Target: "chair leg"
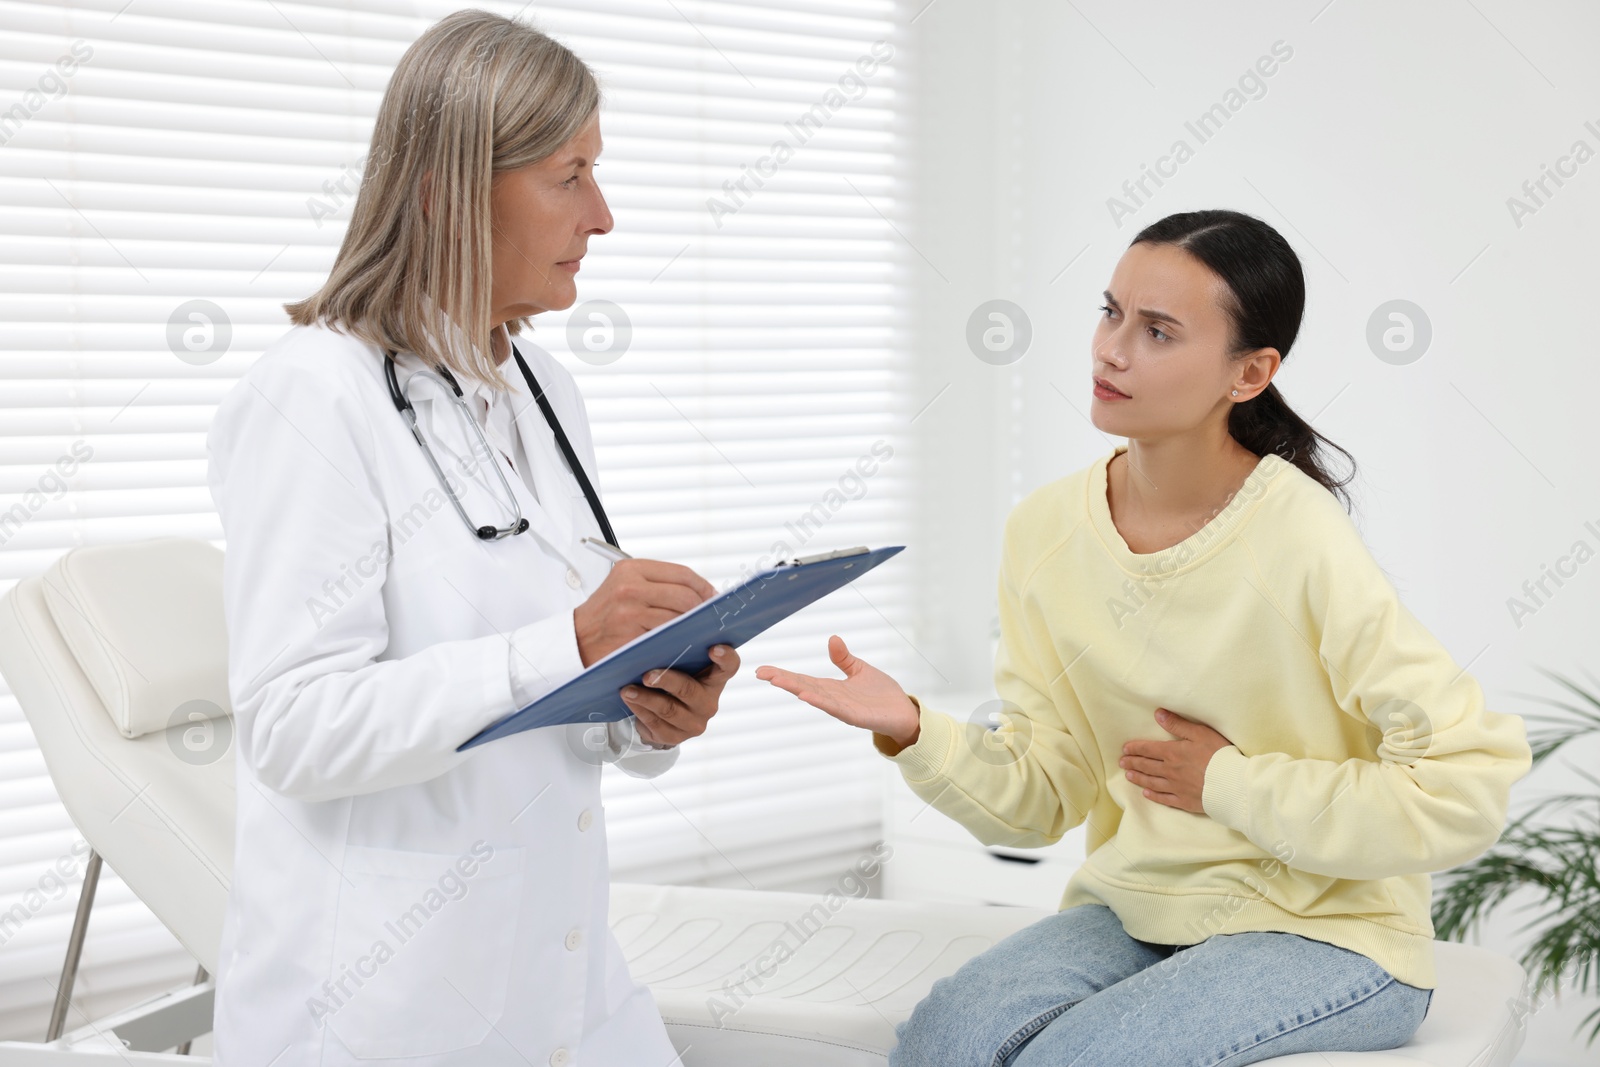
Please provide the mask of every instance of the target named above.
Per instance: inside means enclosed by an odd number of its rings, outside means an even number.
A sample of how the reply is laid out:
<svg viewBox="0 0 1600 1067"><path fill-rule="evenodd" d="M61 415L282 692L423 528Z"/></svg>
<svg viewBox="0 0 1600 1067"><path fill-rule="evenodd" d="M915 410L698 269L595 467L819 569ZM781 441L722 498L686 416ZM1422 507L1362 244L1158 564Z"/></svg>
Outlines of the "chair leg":
<svg viewBox="0 0 1600 1067"><path fill-rule="evenodd" d="M193 984L198 985L205 981L207 977L207 972L203 965L198 965ZM182 1043L176 1050L177 1055L189 1055L192 1042L192 1039Z"/></svg>
<svg viewBox="0 0 1600 1067"><path fill-rule="evenodd" d="M91 850L86 867L85 875L53 1008L46 1039L47 1043L56 1040L63 1032L102 865L102 859L98 852Z"/></svg>

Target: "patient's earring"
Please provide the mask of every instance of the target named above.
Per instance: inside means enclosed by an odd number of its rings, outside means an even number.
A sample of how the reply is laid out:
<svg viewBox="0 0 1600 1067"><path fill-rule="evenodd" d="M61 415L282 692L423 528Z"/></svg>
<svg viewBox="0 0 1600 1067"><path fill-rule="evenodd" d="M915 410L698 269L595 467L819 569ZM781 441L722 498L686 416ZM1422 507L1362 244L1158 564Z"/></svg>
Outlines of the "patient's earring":
<svg viewBox="0 0 1600 1067"><path fill-rule="evenodd" d="M1239 395L1238 390L1234 389L1236 390L1232 390L1232 395L1235 396Z"/></svg>

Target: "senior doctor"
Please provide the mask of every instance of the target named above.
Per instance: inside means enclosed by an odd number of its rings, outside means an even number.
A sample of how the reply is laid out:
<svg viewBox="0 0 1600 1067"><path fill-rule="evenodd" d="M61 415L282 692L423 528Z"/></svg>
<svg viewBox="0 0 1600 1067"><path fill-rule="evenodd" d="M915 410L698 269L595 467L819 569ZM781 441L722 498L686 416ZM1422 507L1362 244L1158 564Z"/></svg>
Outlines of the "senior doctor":
<svg viewBox="0 0 1600 1067"><path fill-rule="evenodd" d="M714 595L693 570L660 561L606 559L581 539L611 539L594 483L594 449L575 381L548 354L516 337L525 317L570 306L588 239L613 227L593 171L601 149L596 81L581 59L533 28L480 11L462 11L432 26L404 54L382 99L364 178L342 246L323 289L287 309L295 325L268 349L220 403L209 437L210 483L226 536L225 603L237 737L237 843L217 976L215 1050L220 1067L324 1065L666 1067L677 1059L649 990L632 979L607 922L608 868L600 789L601 765L652 778L677 759L677 743L702 733L739 658L723 645L699 678L668 670L627 701L635 717L611 725L537 728L458 753L455 746L639 634Z"/></svg>

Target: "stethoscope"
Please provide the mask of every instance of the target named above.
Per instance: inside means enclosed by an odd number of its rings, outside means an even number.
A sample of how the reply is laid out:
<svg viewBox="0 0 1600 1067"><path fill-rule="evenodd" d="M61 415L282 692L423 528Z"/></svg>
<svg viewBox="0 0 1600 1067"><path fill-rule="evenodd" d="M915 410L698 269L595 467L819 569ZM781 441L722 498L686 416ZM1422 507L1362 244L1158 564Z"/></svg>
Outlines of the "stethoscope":
<svg viewBox="0 0 1600 1067"><path fill-rule="evenodd" d="M414 407L398 383L393 349L385 356L385 373L392 401L411 431L460 518L474 536L486 542L525 532L530 522L522 514L515 495L499 463L491 462L509 503L505 509L516 517L508 526L476 525L470 520L419 427ZM514 343L511 349L518 366L544 416L567 463L580 485L587 501L609 545L616 546L617 540L594 488L542 389ZM462 390L449 369L442 366L437 369L451 389L451 399L474 430L483 448L483 454L493 460L493 451L477 420L467 408ZM421 375L439 382L439 377L430 370L418 370L406 382Z"/></svg>

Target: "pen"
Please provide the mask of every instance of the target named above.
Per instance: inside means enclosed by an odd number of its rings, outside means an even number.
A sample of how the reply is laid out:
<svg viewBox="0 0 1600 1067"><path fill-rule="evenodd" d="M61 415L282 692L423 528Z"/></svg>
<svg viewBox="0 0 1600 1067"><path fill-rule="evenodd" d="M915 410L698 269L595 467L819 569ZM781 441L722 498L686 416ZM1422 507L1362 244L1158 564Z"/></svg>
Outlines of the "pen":
<svg viewBox="0 0 1600 1067"><path fill-rule="evenodd" d="M633 558L631 555L606 541L586 536L580 540L596 552L612 560L613 562Z"/></svg>

